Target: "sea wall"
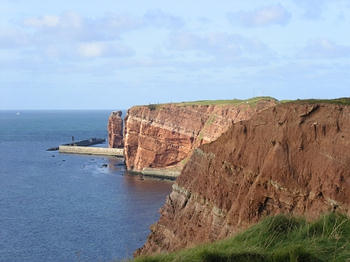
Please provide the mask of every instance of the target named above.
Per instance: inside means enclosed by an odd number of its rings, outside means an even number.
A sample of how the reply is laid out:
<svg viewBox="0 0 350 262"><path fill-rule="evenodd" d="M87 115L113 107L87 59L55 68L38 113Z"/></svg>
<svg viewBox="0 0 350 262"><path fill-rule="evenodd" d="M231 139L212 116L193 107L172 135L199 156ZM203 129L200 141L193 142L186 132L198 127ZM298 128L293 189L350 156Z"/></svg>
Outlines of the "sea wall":
<svg viewBox="0 0 350 262"><path fill-rule="evenodd" d="M350 106L333 104L312 104L300 102L283 104L269 108L253 116L248 120L236 123L216 140L208 144L204 144L196 149L185 166L160 212L161 216L158 222L151 226L151 232L145 245L135 253L135 256L175 250L224 238L258 221L265 216L282 213L305 216L310 220L325 212L337 211L350 215ZM143 115L143 119L151 119L149 112L140 108L131 115L136 118L129 123L144 123L135 116ZM130 164L138 162L133 158ZM135 128L135 134L141 128ZM150 122L144 120L148 126Z"/></svg>
<svg viewBox="0 0 350 262"><path fill-rule="evenodd" d="M149 173L154 168L158 169L167 168L162 171L179 174L191 153L199 146L216 140L233 123L243 120L248 119L253 115L264 110L269 107L276 105L277 101L271 98L257 98L252 100L242 101L215 101L157 105L141 106L136 106L129 109L125 118L124 135L124 144L125 160L128 170L139 171L147 170Z"/></svg>
<svg viewBox="0 0 350 262"><path fill-rule="evenodd" d="M102 155L109 156L116 156L123 157L123 153L124 153L122 148L107 148L97 147L77 146L65 146L61 145L60 147L59 145L59 152L61 153L80 154Z"/></svg>

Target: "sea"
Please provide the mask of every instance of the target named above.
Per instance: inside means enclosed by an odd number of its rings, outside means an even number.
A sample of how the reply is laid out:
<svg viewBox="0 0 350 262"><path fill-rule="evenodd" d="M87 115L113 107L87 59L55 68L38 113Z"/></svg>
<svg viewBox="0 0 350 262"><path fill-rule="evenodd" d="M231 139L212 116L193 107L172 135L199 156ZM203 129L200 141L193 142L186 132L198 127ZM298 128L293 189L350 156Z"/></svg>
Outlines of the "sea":
<svg viewBox="0 0 350 262"><path fill-rule="evenodd" d="M92 111L71 111L0 111L0 262L81 261L119 261L132 257L133 251L142 246L150 232L149 227L159 219L159 210L171 190L172 182L142 177L127 173L122 159L113 157L101 157L90 155L79 155L61 154L56 151L45 150L71 141L73 135L76 141L94 137L107 139L107 123L110 112L106 110ZM107 143L99 146L107 147Z"/></svg>

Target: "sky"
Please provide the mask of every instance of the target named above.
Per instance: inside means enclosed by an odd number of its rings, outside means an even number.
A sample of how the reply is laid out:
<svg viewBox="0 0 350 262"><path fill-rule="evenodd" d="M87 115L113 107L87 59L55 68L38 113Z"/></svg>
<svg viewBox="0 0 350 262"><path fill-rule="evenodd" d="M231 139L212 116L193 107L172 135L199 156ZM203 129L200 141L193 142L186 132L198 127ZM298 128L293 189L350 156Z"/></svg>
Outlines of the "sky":
<svg viewBox="0 0 350 262"><path fill-rule="evenodd" d="M41 109L126 109L134 105L213 99L243 99L256 96L272 96L279 99L350 97L350 0L263 0L239 0L164 1L149 0L145 1L93 0L0 0L0 110Z"/></svg>

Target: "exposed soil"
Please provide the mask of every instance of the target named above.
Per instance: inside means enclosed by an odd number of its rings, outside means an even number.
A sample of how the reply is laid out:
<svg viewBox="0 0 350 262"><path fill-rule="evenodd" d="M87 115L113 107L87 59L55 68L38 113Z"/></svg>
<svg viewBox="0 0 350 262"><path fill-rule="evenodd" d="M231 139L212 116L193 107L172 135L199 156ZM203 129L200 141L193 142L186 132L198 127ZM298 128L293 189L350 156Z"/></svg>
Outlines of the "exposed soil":
<svg viewBox="0 0 350 262"><path fill-rule="evenodd" d="M135 253L136 256L174 250L224 238L231 235L266 216L282 213L306 216L310 220L325 212L338 211L350 215L350 106L329 104L304 104L299 102L284 104L269 108L253 116L248 120L236 123L214 142L204 144L197 148L189 159L160 212L161 216L158 222L151 226L151 232L145 245ZM147 161L143 162L141 155L163 147L153 147L145 135L153 133L152 137L167 137L169 133L163 133L161 128L152 129L151 119L158 124L163 117L158 118L141 108L137 114L132 111L134 117L140 115L147 120L139 128L137 118L127 124L136 127L128 129L138 134L141 132L142 145L135 142L134 146L129 142L137 139L126 140L130 151L137 150L136 157L128 157L129 166L142 167L144 163L167 163L165 159L161 162ZM186 132L181 132L183 136L178 135L185 149L169 158L177 161L190 152L195 141L190 142ZM195 118L193 112L186 117L177 112L179 119L176 123L187 122L190 131L190 122ZM200 123L196 130L200 129Z"/></svg>

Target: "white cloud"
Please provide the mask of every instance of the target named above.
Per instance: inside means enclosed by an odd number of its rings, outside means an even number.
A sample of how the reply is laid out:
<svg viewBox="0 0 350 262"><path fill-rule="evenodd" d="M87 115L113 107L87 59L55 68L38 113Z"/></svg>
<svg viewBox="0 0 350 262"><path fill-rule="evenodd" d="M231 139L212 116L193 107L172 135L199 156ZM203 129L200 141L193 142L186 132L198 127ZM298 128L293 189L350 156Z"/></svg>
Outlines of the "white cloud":
<svg viewBox="0 0 350 262"><path fill-rule="evenodd" d="M99 41L114 40L119 38L121 33L135 30L147 27L164 28L172 29L181 27L185 24L181 18L165 13L160 10L152 10L147 12L142 16L133 16L118 14L110 14L100 17L94 18L81 16L77 13L73 12L66 12L59 16L53 15L46 15L39 17L34 17L28 18L23 21L24 28L29 27L34 28L36 33L43 35L55 35L62 39L77 39L81 41Z"/></svg>
<svg viewBox="0 0 350 262"><path fill-rule="evenodd" d="M223 33L211 33L203 35L196 34L188 32L181 32L172 34L168 42L168 48L179 51L196 51L201 52L218 57L224 58L231 58L244 56L248 56L271 55L269 48L261 42L256 39L244 37L240 35L235 34Z"/></svg>
<svg viewBox="0 0 350 262"><path fill-rule="evenodd" d="M82 57L88 58L107 57L114 57L116 56L121 57L132 56L134 53L132 49L127 47L120 44L108 42L85 42L87 43L82 43L78 45L77 50L78 55Z"/></svg>
<svg viewBox="0 0 350 262"><path fill-rule="evenodd" d="M29 18L23 21L23 31L32 36L32 38L36 45L41 44L64 43L68 42L75 43L77 42L112 41L119 39L121 33L137 29L141 24L138 19L123 15L108 15L96 18L84 17L80 16L78 13L72 12L66 12L59 16L55 16L47 15L40 17ZM27 30L29 26L31 30Z"/></svg>
<svg viewBox="0 0 350 262"><path fill-rule="evenodd" d="M24 24L27 26L36 27L54 27L58 26L60 22L60 18L59 16L51 15L44 15L46 16L30 18L24 20Z"/></svg>
<svg viewBox="0 0 350 262"><path fill-rule="evenodd" d="M0 48L12 49L25 46L29 41L29 37L24 33L21 31L17 29L1 29L0 27Z"/></svg>
<svg viewBox="0 0 350 262"><path fill-rule="evenodd" d="M326 6L327 2L337 2L334 0L330 1L324 0L308 0L306 1L294 0L294 3L298 6L302 8L304 13L303 16L304 18L309 19L320 19Z"/></svg>
<svg viewBox="0 0 350 262"><path fill-rule="evenodd" d="M302 0L293 0L294 4L302 10L302 17L309 20L317 20L324 19L326 15L328 15L330 10L333 9L333 11L337 12L340 17L344 14L341 12L348 12L349 10L350 4L349 0L309 0L306 1Z"/></svg>
<svg viewBox="0 0 350 262"><path fill-rule="evenodd" d="M78 52L81 56L86 57L98 57L102 55L105 50L105 48L102 44L98 43L82 43L84 44L80 44L78 48Z"/></svg>
<svg viewBox="0 0 350 262"><path fill-rule="evenodd" d="M66 12L59 15L46 15L35 17L26 17L22 22L15 33L7 34L2 34L0 29L0 47L5 47L18 46L22 42L24 47L20 52L23 54L30 54L34 56L51 59L68 59L66 60L81 58L116 57L126 57L134 55L134 50L122 43L121 36L123 33L152 27L153 30L164 28L171 30L182 27L184 23L182 19L159 10L151 10L140 16L134 16L122 14L115 14L111 13L97 17L86 17L74 12Z"/></svg>
<svg viewBox="0 0 350 262"><path fill-rule="evenodd" d="M179 28L183 26L185 24L182 18L166 13L158 9L154 10L147 11L143 18L143 23L146 25L169 28L171 29L174 28Z"/></svg>
<svg viewBox="0 0 350 262"><path fill-rule="evenodd" d="M120 31L129 31L134 30L140 28L143 24L143 23L142 19L138 17L134 17L127 15L110 15L94 20L90 19L88 23L93 26L95 25L98 26L106 27L112 29Z"/></svg>
<svg viewBox="0 0 350 262"><path fill-rule="evenodd" d="M45 27L54 29L57 28L72 28L74 29L82 27L84 24L88 24L89 19L85 18L84 18L77 13L73 12L66 12L61 15L46 15L38 17L32 17L28 18L23 21L23 25L29 27L37 28L39 29Z"/></svg>
<svg viewBox="0 0 350 262"><path fill-rule="evenodd" d="M328 39L317 39L311 41L298 53L298 57L301 58L325 58L332 59L339 58L350 57L350 46L346 45L341 45L334 42Z"/></svg>
<svg viewBox="0 0 350 262"><path fill-rule="evenodd" d="M153 30L164 28L171 30L182 27L184 23L182 19L159 10L151 10L140 16L135 16L120 14L107 14L103 16L95 17L86 17L74 12L66 12L59 15L44 15L36 17L28 17L18 24L16 30L8 31L0 31L0 48L18 48L19 55L40 57L40 59L59 60L59 59L72 60L77 60L78 58L121 57L129 57L134 55L134 50L121 42L121 36L123 33L152 27Z"/></svg>
<svg viewBox="0 0 350 262"><path fill-rule="evenodd" d="M84 20L80 15L74 12L67 12L60 16L60 24L62 27L66 27L79 28L83 26Z"/></svg>
<svg viewBox="0 0 350 262"><path fill-rule="evenodd" d="M279 4L280 5L275 5L267 6L251 11L242 11L234 13L228 13L228 17L231 23L238 23L245 26L250 27L255 27L271 25L275 24L282 25L286 25L289 21L291 17L291 13L286 10L283 6Z"/></svg>

